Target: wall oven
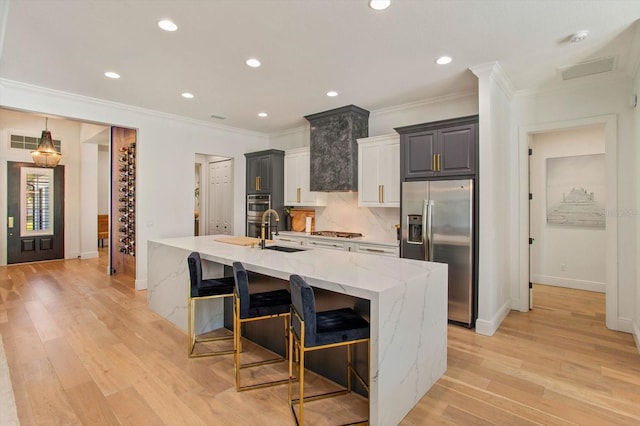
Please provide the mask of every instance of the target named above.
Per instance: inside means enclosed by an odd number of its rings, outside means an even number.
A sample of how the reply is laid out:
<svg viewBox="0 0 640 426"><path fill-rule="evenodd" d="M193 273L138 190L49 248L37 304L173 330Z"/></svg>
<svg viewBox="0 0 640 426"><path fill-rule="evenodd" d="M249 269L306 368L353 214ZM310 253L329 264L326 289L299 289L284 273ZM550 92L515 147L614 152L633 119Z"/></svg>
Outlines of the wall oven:
<svg viewBox="0 0 640 426"><path fill-rule="evenodd" d="M255 237L259 238L261 235L261 224L263 213L271 208L271 196L268 194L247 194L247 218L246 235L249 237Z"/></svg>

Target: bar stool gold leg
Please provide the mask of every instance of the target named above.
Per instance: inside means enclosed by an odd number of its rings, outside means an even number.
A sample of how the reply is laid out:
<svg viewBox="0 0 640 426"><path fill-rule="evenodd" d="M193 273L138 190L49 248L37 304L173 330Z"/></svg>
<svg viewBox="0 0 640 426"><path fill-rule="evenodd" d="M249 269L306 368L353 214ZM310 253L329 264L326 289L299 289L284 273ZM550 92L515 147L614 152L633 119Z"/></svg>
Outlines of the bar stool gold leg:
<svg viewBox="0 0 640 426"><path fill-rule="evenodd" d="M352 389L352 345L347 345L347 389L350 393Z"/></svg>

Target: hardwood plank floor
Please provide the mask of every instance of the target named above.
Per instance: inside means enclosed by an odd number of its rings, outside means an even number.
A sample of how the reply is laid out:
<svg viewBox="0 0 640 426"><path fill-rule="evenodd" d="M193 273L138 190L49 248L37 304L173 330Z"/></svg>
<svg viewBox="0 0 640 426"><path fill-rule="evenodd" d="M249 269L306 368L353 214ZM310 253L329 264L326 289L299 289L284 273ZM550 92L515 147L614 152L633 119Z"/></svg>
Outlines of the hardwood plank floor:
<svg viewBox="0 0 640 426"><path fill-rule="evenodd" d="M132 278L121 275L107 276L105 256L98 259L37 263L0 268L0 325L21 425L61 424L108 425L201 425L223 424L246 425L279 425L294 424L287 407L287 386L235 393L232 356L188 360L184 333L146 308L146 291L134 291ZM631 335L607 330L604 325L604 298L602 294L535 285L534 292L535 309L527 313L511 312L495 335L490 338L456 326L448 326L448 370L403 421L402 425L640 425L640 358ZM363 401L342 399L324 402L308 410L311 425L358 419ZM310 386L328 386L310 375Z"/></svg>

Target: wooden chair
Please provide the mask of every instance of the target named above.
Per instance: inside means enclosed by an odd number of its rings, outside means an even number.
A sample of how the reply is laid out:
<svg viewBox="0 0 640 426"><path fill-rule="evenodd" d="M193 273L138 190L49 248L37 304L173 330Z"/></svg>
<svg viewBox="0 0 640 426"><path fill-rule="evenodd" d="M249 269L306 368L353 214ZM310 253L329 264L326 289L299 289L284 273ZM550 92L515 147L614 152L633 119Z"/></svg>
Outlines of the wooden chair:
<svg viewBox="0 0 640 426"><path fill-rule="evenodd" d="M109 238L109 215L98 215L98 247L104 247L104 240Z"/></svg>

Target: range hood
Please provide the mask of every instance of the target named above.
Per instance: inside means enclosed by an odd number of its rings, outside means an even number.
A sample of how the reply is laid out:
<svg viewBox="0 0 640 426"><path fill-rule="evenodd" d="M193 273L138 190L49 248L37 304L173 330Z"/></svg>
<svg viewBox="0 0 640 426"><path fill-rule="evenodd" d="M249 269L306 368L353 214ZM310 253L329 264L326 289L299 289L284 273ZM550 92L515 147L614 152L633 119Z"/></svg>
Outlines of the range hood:
<svg viewBox="0 0 640 426"><path fill-rule="evenodd" d="M305 116L310 124L310 191L358 191L358 154L357 139L368 137L368 123L369 111L363 109L353 105L349 105L340 108Z"/></svg>

